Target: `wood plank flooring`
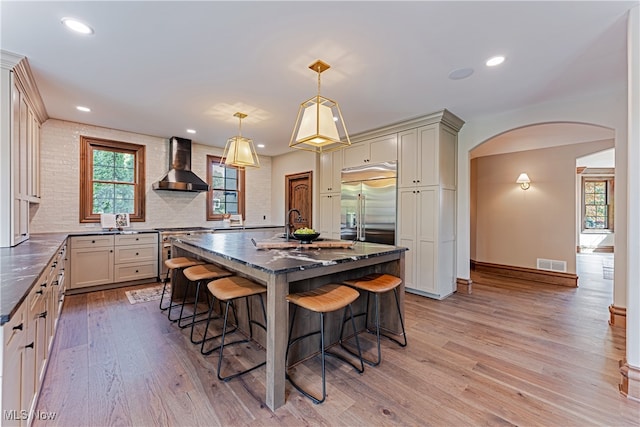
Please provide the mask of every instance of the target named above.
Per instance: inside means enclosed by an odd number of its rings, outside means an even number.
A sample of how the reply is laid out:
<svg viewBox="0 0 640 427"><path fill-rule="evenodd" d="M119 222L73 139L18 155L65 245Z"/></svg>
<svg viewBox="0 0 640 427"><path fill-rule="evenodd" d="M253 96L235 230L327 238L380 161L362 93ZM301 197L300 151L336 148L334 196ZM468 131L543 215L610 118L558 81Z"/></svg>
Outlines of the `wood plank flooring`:
<svg viewBox="0 0 640 427"><path fill-rule="evenodd" d="M217 355L203 356L189 341L188 329L180 330L154 302L130 305L124 293L127 288L67 297L37 410L57 413L54 420L35 420L33 426L214 426L311 425L356 426L407 425L459 426L474 425L570 426L640 426L640 404L626 399L618 393L618 361L625 356L624 330L607 325L611 281L593 281L576 288L532 284L474 272L472 295L456 294L441 302L406 294L406 325L410 344L404 349L388 341L383 341L383 362L378 368L367 367L362 376L338 361L328 359L326 402L316 406L287 384L287 404L273 413L264 405L264 367L225 384L216 380ZM319 390L319 361L310 360L294 368L297 375L303 377ZM228 353L242 355L234 363L250 363L265 355L255 345L244 345Z"/></svg>

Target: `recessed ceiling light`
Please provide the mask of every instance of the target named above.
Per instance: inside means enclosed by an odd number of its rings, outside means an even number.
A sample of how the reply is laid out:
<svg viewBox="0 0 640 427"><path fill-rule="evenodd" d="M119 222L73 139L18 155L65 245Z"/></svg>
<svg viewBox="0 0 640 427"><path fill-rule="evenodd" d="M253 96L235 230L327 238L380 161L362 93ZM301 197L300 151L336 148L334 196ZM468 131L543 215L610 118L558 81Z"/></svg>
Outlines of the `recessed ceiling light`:
<svg viewBox="0 0 640 427"><path fill-rule="evenodd" d="M266 146L263 144L257 144L257 147L259 148L263 148Z"/></svg>
<svg viewBox="0 0 640 427"><path fill-rule="evenodd" d="M466 78L470 76L474 73L474 69L472 68L460 68L452 70L449 74L448 77L453 80L458 80Z"/></svg>
<svg viewBox="0 0 640 427"><path fill-rule="evenodd" d="M66 27L78 33L82 34L89 35L94 33L94 31L91 27L84 23L74 18L64 17L61 21Z"/></svg>
<svg viewBox="0 0 640 427"><path fill-rule="evenodd" d="M192 129L187 129L186 132L192 134L196 134L196 130Z"/></svg>
<svg viewBox="0 0 640 427"><path fill-rule="evenodd" d="M486 65L490 67L495 66L502 64L505 60L505 57L503 56L496 56L491 58L486 61Z"/></svg>
<svg viewBox="0 0 640 427"><path fill-rule="evenodd" d="M76 109L83 112L89 112L92 110L88 107L82 106L76 106Z"/></svg>

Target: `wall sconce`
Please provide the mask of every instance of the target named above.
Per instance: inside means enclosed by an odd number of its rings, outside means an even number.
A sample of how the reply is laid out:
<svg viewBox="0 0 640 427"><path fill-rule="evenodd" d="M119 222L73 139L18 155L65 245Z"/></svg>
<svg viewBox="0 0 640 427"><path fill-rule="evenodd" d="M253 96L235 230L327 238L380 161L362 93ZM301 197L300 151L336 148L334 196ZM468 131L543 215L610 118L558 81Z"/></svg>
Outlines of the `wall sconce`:
<svg viewBox="0 0 640 427"><path fill-rule="evenodd" d="M530 188L530 179L527 174L528 173L521 173L517 179L516 183L520 184L521 188L524 190L526 190Z"/></svg>
<svg viewBox="0 0 640 427"><path fill-rule="evenodd" d="M350 141L338 103L320 95L320 74L330 68L330 65L318 60L308 67L318 74L317 95L301 103L289 146L290 147L318 153L333 151L350 145ZM341 125L344 136L344 141L340 138L337 125L337 119Z"/></svg>
<svg viewBox="0 0 640 427"><path fill-rule="evenodd" d="M251 167L259 168L260 166L258 157L252 140L241 136L241 125L242 119L247 117L247 115L238 111L234 116L239 118L239 130L238 135L228 139L222 158L220 163L233 166L240 168Z"/></svg>

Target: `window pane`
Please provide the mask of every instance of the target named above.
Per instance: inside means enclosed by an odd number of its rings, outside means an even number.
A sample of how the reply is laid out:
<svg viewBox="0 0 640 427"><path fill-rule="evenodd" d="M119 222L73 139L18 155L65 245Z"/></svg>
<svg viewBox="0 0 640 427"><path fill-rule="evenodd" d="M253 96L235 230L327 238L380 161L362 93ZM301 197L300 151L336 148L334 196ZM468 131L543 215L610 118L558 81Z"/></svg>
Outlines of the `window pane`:
<svg viewBox="0 0 640 427"><path fill-rule="evenodd" d="M585 215L588 217L594 217L596 214L596 207L594 206L586 206L585 211Z"/></svg>
<svg viewBox="0 0 640 427"><path fill-rule="evenodd" d="M114 197L117 199L133 199L134 197L134 187L135 186L131 185L119 184L121 185L115 185L115 193Z"/></svg>
<svg viewBox="0 0 640 427"><path fill-rule="evenodd" d="M606 190L605 183L606 182L597 182L595 183L594 184L594 192L604 194Z"/></svg>
<svg viewBox="0 0 640 427"><path fill-rule="evenodd" d="M596 215L599 217L605 217L606 215L606 206L597 206L596 209Z"/></svg>
<svg viewBox="0 0 640 427"><path fill-rule="evenodd" d="M235 179L227 178L225 181L225 185L224 189L227 190L236 190L237 188L237 179Z"/></svg>
<svg viewBox="0 0 640 427"><path fill-rule="evenodd" d="M96 165L103 166L107 166L112 167L114 163L114 158L115 152L109 151L94 149L93 152L93 160L94 168Z"/></svg>
<svg viewBox="0 0 640 427"><path fill-rule="evenodd" d="M93 172L93 180L106 181L113 181L115 177L113 168L110 166L98 166L94 165Z"/></svg>
<svg viewBox="0 0 640 427"><path fill-rule="evenodd" d="M114 180L120 182L128 182L133 183L134 181L134 169L129 168L125 168L117 167L114 170Z"/></svg>
<svg viewBox="0 0 640 427"><path fill-rule="evenodd" d="M113 213L134 213L134 200L132 199L115 199L115 212Z"/></svg>
<svg viewBox="0 0 640 427"><path fill-rule="evenodd" d="M586 194L585 197L585 204L588 205L594 205L595 201L595 196L592 194Z"/></svg>
<svg viewBox="0 0 640 427"><path fill-rule="evenodd" d="M94 183L93 188L93 204L92 213L114 213L114 185L110 184Z"/></svg>
<svg viewBox="0 0 640 427"><path fill-rule="evenodd" d="M588 193L593 193L594 191L594 183L592 182L589 182L585 183L585 192Z"/></svg>
<svg viewBox="0 0 640 427"><path fill-rule="evenodd" d="M597 205L605 205L606 203L606 199L605 194L596 194L594 198L594 203Z"/></svg>

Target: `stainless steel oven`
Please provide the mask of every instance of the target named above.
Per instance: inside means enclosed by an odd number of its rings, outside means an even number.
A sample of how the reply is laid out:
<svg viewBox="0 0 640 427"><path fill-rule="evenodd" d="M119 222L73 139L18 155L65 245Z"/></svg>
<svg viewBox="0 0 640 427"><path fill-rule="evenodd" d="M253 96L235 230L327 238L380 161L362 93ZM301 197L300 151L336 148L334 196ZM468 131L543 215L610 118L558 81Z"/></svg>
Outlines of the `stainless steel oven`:
<svg viewBox="0 0 640 427"><path fill-rule="evenodd" d="M159 233L159 244L158 246L159 250L158 274L161 280L163 280L167 273L167 268L165 265L165 261L171 257L171 243L169 238L175 236L182 236L203 233L213 233L215 230L203 227L176 227L172 228L155 228Z"/></svg>

